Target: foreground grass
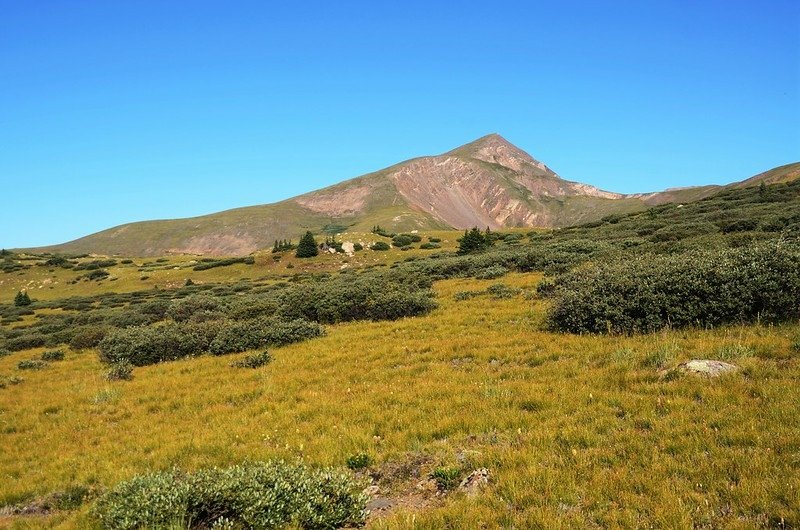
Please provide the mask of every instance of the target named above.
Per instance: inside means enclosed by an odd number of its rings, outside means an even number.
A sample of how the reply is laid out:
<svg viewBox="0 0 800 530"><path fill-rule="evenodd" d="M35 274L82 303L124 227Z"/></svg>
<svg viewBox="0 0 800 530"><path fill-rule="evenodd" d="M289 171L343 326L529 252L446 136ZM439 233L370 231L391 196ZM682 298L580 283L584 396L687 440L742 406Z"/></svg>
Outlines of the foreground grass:
<svg viewBox="0 0 800 530"><path fill-rule="evenodd" d="M473 499L457 494L432 500L424 509L398 509L369 523L376 528L530 528L640 527L680 528L695 526L745 528L800 524L800 398L798 358L788 346L799 327L734 327L708 331L697 330L628 337L571 336L542 332L543 306L529 296L541 276L516 274L492 281L448 280L435 285L441 307L428 316L395 322L353 323L328 327L328 336L273 351L274 362L259 370L234 370L231 357L204 357L136 369L133 382L108 383L94 351L74 353L40 371L18 371L18 361L36 356L38 349L0 358L0 376L21 375L25 381L0 390L0 507L80 484L106 488L137 473L176 466L189 469L277 457L341 466L349 455L366 451L378 466L424 454L430 466L460 464L466 469L488 467L494 480L487 491ZM740 372L713 381L688 376L661 378L657 367L692 358L716 358L734 351ZM87 523L86 510L43 518L0 519L10 527L84 528ZM456 302L456 292L482 290L497 282L523 290L514 297L497 300L486 294Z"/></svg>

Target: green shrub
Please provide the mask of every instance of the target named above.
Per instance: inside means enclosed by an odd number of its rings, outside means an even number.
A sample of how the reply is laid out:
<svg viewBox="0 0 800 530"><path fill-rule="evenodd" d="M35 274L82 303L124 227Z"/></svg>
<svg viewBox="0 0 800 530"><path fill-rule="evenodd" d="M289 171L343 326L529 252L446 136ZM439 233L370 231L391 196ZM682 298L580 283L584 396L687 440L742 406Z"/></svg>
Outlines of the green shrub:
<svg viewBox="0 0 800 530"><path fill-rule="evenodd" d="M800 336L799 336L797 337L796 337L792 345L792 348L794 352L800 353Z"/></svg>
<svg viewBox="0 0 800 530"><path fill-rule="evenodd" d="M76 329L69 343L71 349L78 350L93 348L99 344L111 328L103 325L88 325Z"/></svg>
<svg viewBox="0 0 800 530"><path fill-rule="evenodd" d="M133 365L126 359L122 359L111 364L109 370L106 374L106 379L110 381L125 380L132 380Z"/></svg>
<svg viewBox="0 0 800 530"><path fill-rule="evenodd" d="M318 469L300 464L288 464L281 461L263 463L248 463L221 469L213 468L187 474L176 471L156 473L138 476L120 484L99 498L91 511L101 527L106 529L123 530L145 528L164 528L176 520L191 521L191 528L213 528L223 524L236 528L260 529L297 528L321 529L360 526L365 523L367 498L361 491L361 486L348 475L329 469Z"/></svg>
<svg viewBox="0 0 800 530"><path fill-rule="evenodd" d="M10 351L8 349L4 348L0 348L0 358L10 355Z"/></svg>
<svg viewBox="0 0 800 530"><path fill-rule="evenodd" d="M18 369L23 370L39 370L48 366L48 362L38 359L29 359L27 360L23 360L18 363Z"/></svg>
<svg viewBox="0 0 800 530"><path fill-rule="evenodd" d="M346 462L348 468L354 470L359 470L367 468L372 464L372 459L369 454L361 452L351 455L347 457Z"/></svg>
<svg viewBox="0 0 800 530"><path fill-rule="evenodd" d="M163 326L153 327L133 327L114 331L105 336L99 345L101 361L112 363L127 360L135 366L144 366L200 354L208 349L209 344L216 334L218 327L213 326L189 324L168 324Z"/></svg>
<svg viewBox="0 0 800 530"><path fill-rule="evenodd" d="M373 320L396 320L401 318L421 315L426 314L438 306L429 293L423 292L406 292L398 290L377 293L367 301L367 305L366 318Z"/></svg>
<svg viewBox="0 0 800 530"><path fill-rule="evenodd" d="M625 333L657 331L667 327L679 328L694 325L704 327L759 320L773 322L797 319L800 315L800 251L785 246L767 245L766 246L705 252L697 251L671 256L633 256L584 268L557 278L551 295L552 304L548 313L548 322L551 329L576 333Z"/></svg>
<svg viewBox="0 0 800 530"><path fill-rule="evenodd" d="M197 295L183 299L173 301L166 310L164 314L166 317L170 318L176 322L184 322L189 320L194 316L201 313L215 313L221 306L220 300L207 295Z"/></svg>
<svg viewBox="0 0 800 530"><path fill-rule="evenodd" d="M353 246L355 252L364 250L362 249L364 248L362 244L358 242L355 242Z"/></svg>
<svg viewBox="0 0 800 530"><path fill-rule="evenodd" d="M65 356L64 351L60 350L52 350L43 352L41 356L41 360L46 361L59 361L64 360Z"/></svg>
<svg viewBox="0 0 800 530"><path fill-rule="evenodd" d="M390 245L385 242L381 241L377 241L370 246L370 249L376 251L387 251L390 249Z"/></svg>
<svg viewBox="0 0 800 530"><path fill-rule="evenodd" d="M255 369L264 366L270 362L271 362L271 355L266 350L259 353L248 355L232 363L231 366L237 368L248 368Z"/></svg>
<svg viewBox="0 0 800 530"><path fill-rule="evenodd" d="M460 483L461 470L456 467L438 467L431 472L430 476L436 483L439 489L445 491L455 488Z"/></svg>
<svg viewBox="0 0 800 530"><path fill-rule="evenodd" d="M99 281L106 278L111 275L108 271L101 269L95 269L78 278L85 278L90 281Z"/></svg>
<svg viewBox="0 0 800 530"><path fill-rule="evenodd" d="M301 318L290 320L284 320L276 318L259 318L238 322L229 321L223 324L218 333L209 346L209 351L216 355L241 352L271 346L281 346L324 335L324 329L318 324Z"/></svg>
<svg viewBox="0 0 800 530"><path fill-rule="evenodd" d="M420 245L419 248L425 250L438 249L442 247L439 243L427 242Z"/></svg>
<svg viewBox="0 0 800 530"><path fill-rule="evenodd" d="M507 268L500 265L493 265L482 270L476 273L475 276L476 279L494 279L499 278L503 276L509 272Z"/></svg>
<svg viewBox="0 0 800 530"><path fill-rule="evenodd" d="M48 341L48 337L41 333L34 331L28 331L21 335L13 337L9 337L6 342L7 349L14 351L20 351L39 347L46 346Z"/></svg>
<svg viewBox="0 0 800 530"><path fill-rule="evenodd" d="M205 261L193 267L193 271L200 271L207 270L219 267L223 267L238 264L244 264L251 265L255 263L255 258L251 255L246 257L231 258L216 260L212 259L209 261Z"/></svg>

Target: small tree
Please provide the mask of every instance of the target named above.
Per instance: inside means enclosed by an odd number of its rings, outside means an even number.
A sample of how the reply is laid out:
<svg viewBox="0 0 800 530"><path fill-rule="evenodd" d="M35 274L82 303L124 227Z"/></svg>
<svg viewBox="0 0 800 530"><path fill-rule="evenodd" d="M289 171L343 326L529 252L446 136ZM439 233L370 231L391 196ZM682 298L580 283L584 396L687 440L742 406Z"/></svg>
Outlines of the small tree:
<svg viewBox="0 0 800 530"><path fill-rule="evenodd" d="M487 238L477 227L475 227L465 232L464 236L459 241L459 245L458 254L467 254L482 251L488 247Z"/></svg>
<svg viewBox="0 0 800 530"><path fill-rule="evenodd" d="M319 251L317 245L317 243L313 235L310 231L307 231L300 240L297 247L296 257L301 258L307 258L317 256Z"/></svg>
<svg viewBox="0 0 800 530"><path fill-rule="evenodd" d="M32 301L26 291L19 291L15 297L14 301L14 305L19 307L31 305Z"/></svg>

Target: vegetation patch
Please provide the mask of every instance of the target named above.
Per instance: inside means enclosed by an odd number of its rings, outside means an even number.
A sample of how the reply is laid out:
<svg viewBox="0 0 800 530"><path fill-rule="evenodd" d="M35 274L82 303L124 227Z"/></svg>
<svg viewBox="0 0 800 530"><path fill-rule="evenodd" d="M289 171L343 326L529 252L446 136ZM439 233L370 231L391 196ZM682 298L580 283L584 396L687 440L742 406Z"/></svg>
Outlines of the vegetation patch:
<svg viewBox="0 0 800 530"><path fill-rule="evenodd" d="M182 528L227 528L274 529L290 527L323 529L363 525L366 517L366 498L361 492L362 487L350 475L331 469L319 469L304 465L274 461L263 463L248 463L220 469L216 468L187 473L172 471L138 476L120 484L97 500L92 512L101 527L110 530L123 530L143 528L161 528L180 523Z"/></svg>
<svg viewBox="0 0 800 530"><path fill-rule="evenodd" d="M559 277L548 290L553 301L547 320L551 329L576 333L620 333L651 332L670 327L700 326L706 327L732 323L761 321L776 322L797 319L800 313L800 251L779 244L710 252L697 251L673 256L638 256L583 268Z"/></svg>

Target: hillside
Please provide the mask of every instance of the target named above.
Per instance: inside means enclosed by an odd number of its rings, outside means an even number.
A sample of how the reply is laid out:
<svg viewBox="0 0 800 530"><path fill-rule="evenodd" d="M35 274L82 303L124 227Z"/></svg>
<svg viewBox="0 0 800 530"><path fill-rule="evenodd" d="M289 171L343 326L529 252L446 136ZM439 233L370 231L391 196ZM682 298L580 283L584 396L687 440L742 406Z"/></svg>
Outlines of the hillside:
<svg viewBox="0 0 800 530"><path fill-rule="evenodd" d="M497 228L520 227L561 227L598 220L608 215L636 212L658 204L699 200L720 190L719 185L668 190L661 192L627 195L604 191L592 186L563 179L544 164L495 133L441 155L417 158L313 192L272 204L240 208L193 218L139 222L122 225L66 243L32 250L66 253L92 253L108 255L153 256L168 254L243 255L272 245L274 240L296 238L305 231L333 234L349 230L367 231L376 224L394 231L462 229L474 226ZM744 186L792 180L800 174L800 163L772 170L731 186Z"/></svg>
<svg viewBox="0 0 800 530"><path fill-rule="evenodd" d="M456 231L427 232L409 249L370 250L369 242L391 239L366 232L351 238L366 245L352 256L334 252L300 260L292 252L258 253L252 261L177 256L143 260L80 258L3 254L0 283L0 436L8 449L0 454L0 528L131 528L97 522L97 505L122 482L161 470L193 471L275 459L329 467L356 480L368 528L555 528L792 528L800 525L800 479L797 472L800 335L800 180L757 187L729 188L689 205L668 204L562 229L496 231L494 245L477 254L457 255ZM730 362L739 369L715 378L683 371L692 358ZM489 481L471 492L460 482L485 468ZM130 490L125 495L133 516L152 514ZM126 378L111 376L122 358L135 364ZM31 304L18 306L12 302L21 289L30 292ZM209 528L194 521L171 527ZM158 504L159 509L174 515L172 504ZM436 239L441 248L423 246Z"/></svg>

